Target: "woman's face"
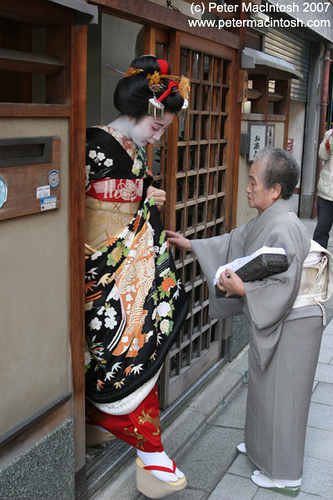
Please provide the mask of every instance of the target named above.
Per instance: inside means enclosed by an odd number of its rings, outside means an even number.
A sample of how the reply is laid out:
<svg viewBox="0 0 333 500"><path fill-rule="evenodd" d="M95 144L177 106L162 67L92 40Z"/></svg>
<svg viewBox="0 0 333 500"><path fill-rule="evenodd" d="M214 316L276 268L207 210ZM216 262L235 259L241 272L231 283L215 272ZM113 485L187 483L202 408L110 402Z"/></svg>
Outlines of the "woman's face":
<svg viewBox="0 0 333 500"><path fill-rule="evenodd" d="M275 184L269 188L265 188L265 187L261 179L266 167L267 159L262 159L254 162L251 167L249 173L249 183L246 189L248 204L250 208L255 208L261 213L274 203L280 197L281 193L281 187L279 184Z"/></svg>
<svg viewBox="0 0 333 500"><path fill-rule="evenodd" d="M166 130L172 122L175 115L174 113L166 112L165 111L163 120L158 119L148 115L138 120L132 119L130 121L130 131L131 137L134 143L138 146L145 146L149 143L152 144L155 142L159 141L161 137Z"/></svg>

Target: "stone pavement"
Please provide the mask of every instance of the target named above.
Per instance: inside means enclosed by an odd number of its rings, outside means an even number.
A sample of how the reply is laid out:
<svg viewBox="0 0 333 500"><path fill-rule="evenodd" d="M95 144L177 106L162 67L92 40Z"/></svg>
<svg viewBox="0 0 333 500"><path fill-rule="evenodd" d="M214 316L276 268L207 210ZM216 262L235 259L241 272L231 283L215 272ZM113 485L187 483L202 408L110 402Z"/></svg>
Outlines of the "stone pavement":
<svg viewBox="0 0 333 500"><path fill-rule="evenodd" d="M233 361L225 366L187 405L162 432L162 436L166 451L176 462L178 466L187 476L188 485L186 489L165 497L169 500L280 500L287 497L257 487L250 479L251 474L256 468L246 456L237 455L236 447L243 439L247 390L247 346ZM297 499L304 500L333 499L333 306L332 298L327 305L327 314L330 321L324 331L314 385L308 423L305 453L303 482ZM136 490L135 480L134 454L133 459L120 473L93 496L91 500L142 500L146 498ZM315 220L304 221L312 237ZM329 250L333 246L330 241Z"/></svg>

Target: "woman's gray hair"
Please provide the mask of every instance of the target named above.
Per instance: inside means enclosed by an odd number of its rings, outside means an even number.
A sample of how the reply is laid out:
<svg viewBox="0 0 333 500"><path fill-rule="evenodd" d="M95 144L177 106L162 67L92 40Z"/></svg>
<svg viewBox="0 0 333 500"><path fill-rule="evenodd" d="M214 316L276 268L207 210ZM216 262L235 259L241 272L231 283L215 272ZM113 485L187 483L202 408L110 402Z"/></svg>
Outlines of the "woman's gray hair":
<svg viewBox="0 0 333 500"><path fill-rule="evenodd" d="M287 151L277 148L267 148L258 152L255 158L255 161L264 161L265 167L258 172L258 176L267 190L275 184L279 184L281 187L281 197L284 199L289 199L292 195L300 177L300 169L294 157L290 155Z"/></svg>

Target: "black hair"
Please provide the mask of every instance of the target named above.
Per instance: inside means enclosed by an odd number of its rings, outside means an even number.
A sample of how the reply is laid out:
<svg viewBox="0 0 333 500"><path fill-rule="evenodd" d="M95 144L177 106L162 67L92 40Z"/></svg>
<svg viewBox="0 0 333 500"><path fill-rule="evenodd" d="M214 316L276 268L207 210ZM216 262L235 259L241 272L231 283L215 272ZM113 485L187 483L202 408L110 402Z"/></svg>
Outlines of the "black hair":
<svg viewBox="0 0 333 500"><path fill-rule="evenodd" d="M137 119L141 118L148 115L148 102L154 95L148 85L149 79L147 79L148 74L153 75L155 71L159 72L161 77L161 81L163 88L155 92L156 98L160 97L167 88L170 79L164 78L161 74L161 67L159 61L155 56L149 55L145 55L132 60L131 67L142 69L143 71L132 76L123 78L118 82L114 95L114 104L117 110L121 113ZM163 100L164 107L167 112L176 113L182 108L184 100L178 91L170 94ZM160 60L163 65L163 69L167 68L167 74L172 73L168 61Z"/></svg>
<svg viewBox="0 0 333 500"><path fill-rule="evenodd" d="M279 184L281 187L281 198L285 199L289 199L292 195L300 177L300 169L294 157L284 150L277 148L269 148L259 151L255 158L255 162L261 160L265 161L265 168L260 170L258 174L265 188L268 189L275 184Z"/></svg>

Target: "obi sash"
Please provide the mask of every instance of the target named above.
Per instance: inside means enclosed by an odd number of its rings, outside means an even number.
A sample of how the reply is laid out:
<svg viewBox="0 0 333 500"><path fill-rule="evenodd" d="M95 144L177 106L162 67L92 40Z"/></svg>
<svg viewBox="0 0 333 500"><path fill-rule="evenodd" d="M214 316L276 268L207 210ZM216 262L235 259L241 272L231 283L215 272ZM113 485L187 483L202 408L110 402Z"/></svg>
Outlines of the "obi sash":
<svg viewBox="0 0 333 500"><path fill-rule="evenodd" d="M143 190L143 179L106 179L102 180L92 181L86 191L86 194L101 201L120 202L136 202L142 200Z"/></svg>
<svg viewBox="0 0 333 500"><path fill-rule="evenodd" d="M315 241L311 240L310 250L308 255L304 261L303 266L300 286L299 291L292 308L295 308L313 305L318 305L322 309L323 315L323 323L326 324L326 316L324 307L324 303L333 295L333 257L330 252Z"/></svg>

